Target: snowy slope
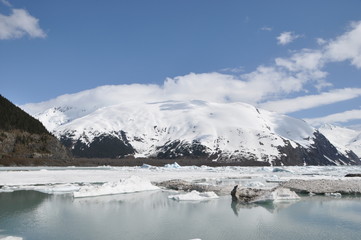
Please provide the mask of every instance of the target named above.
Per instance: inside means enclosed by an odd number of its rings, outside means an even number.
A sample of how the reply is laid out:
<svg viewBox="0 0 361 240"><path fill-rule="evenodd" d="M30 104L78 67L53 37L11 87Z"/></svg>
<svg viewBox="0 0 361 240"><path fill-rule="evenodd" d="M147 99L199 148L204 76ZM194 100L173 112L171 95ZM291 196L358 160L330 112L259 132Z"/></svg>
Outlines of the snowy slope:
<svg viewBox="0 0 361 240"><path fill-rule="evenodd" d="M264 162L268 164L284 165L297 165L312 164L316 165L335 164L349 164L349 159L339 152L320 134L304 121L275 113L256 108L251 105L243 103L220 103L197 100L187 101L165 101L151 102L140 99L135 102L133 97L128 100L118 93L131 94L116 86L105 86L90 90L84 91L77 94L65 95L44 103L30 104L22 106L24 110L36 117L65 144L72 149L75 156L96 157L113 157L129 155L140 157L174 158L181 157L205 157L222 161L245 161ZM126 90L131 92L131 86Z"/></svg>
<svg viewBox="0 0 361 240"><path fill-rule="evenodd" d="M319 131L329 139L331 143L344 153L347 153L347 151L352 150L356 155L361 156L361 131L359 131L347 128L332 125L328 124L325 124L319 128Z"/></svg>
<svg viewBox="0 0 361 240"><path fill-rule="evenodd" d="M306 145L311 143L303 140L315 131L302 121L292 119L295 123L284 124L285 116L280 116L267 112L262 113L252 106L239 103L226 104L193 101L189 102L170 102L146 104L124 105L118 105L100 109L92 114L59 127L56 131L57 136L66 133L69 129L74 130L75 138L81 138L84 132L92 142L91 138L105 132L109 134L122 130L126 132L128 139L139 155L147 156L153 153L156 146L161 146L172 140L181 140L187 142L198 141L203 145L213 150L219 149L230 153L244 150L254 154L261 158L263 152L272 155L277 155L279 151L270 145L280 145L284 142L276 133L288 139L294 140ZM284 123L281 127L277 122Z"/></svg>

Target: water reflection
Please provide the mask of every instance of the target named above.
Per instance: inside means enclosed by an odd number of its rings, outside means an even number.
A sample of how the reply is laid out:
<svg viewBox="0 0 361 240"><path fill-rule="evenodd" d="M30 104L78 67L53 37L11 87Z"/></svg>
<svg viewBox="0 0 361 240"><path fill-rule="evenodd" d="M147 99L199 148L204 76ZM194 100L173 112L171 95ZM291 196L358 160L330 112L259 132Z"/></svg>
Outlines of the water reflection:
<svg viewBox="0 0 361 240"><path fill-rule="evenodd" d="M267 210L268 212L273 213L281 211L281 210L289 207L297 202L298 201L291 201L275 202L269 201L261 203L242 203L235 201L232 200L231 205L231 207L235 215L238 216L241 209L242 209L263 208Z"/></svg>
<svg viewBox="0 0 361 240"><path fill-rule="evenodd" d="M49 198L49 195L33 191L17 191L15 192L5 192L0 194L0 219L8 218L18 214L25 214L32 211L38 207L45 199Z"/></svg>
<svg viewBox="0 0 361 240"><path fill-rule="evenodd" d="M50 197L49 195L33 191L18 191L14 192L8 192L0 193L0 221L1 235L12 235L18 226L31 224L32 215L36 210L44 201Z"/></svg>
<svg viewBox="0 0 361 240"><path fill-rule="evenodd" d="M361 198L346 198L336 199L325 197L303 197L300 201L260 204L240 204L232 201L230 196L204 202L180 202L166 198L174 192L155 191L86 198L75 199L68 195L48 195L35 192L27 191L25 192L0 193L0 231L1 235L23 236L25 240L41 240L104 239L108 240L131 239L184 240L196 238L211 240L244 239L252 240L269 239L287 239L302 240L317 239L321 240L336 239L358 239L361 233Z"/></svg>

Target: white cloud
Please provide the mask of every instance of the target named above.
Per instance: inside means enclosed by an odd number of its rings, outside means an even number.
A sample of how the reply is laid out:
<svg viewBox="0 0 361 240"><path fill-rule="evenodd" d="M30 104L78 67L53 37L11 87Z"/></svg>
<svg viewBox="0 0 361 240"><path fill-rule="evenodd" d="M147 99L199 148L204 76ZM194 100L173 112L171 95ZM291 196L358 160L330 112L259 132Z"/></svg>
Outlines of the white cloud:
<svg viewBox="0 0 361 240"><path fill-rule="evenodd" d="M292 32L282 32L277 38L279 46L280 45L286 45L301 37L300 35L297 35Z"/></svg>
<svg viewBox="0 0 361 240"><path fill-rule="evenodd" d="M24 37L22 36L27 35L33 38L42 38L46 37L45 32L40 28L38 23L39 21L38 19L30 15L26 10L22 9L13 9L11 15L7 16L0 14L0 40L9 39L14 39Z"/></svg>
<svg viewBox="0 0 361 240"><path fill-rule="evenodd" d="M162 87L162 96L166 96L167 100L188 100L197 99L201 100L218 102L235 101L245 100L245 98L241 97L239 93L245 91L243 90L247 87L245 82L238 80L235 76L226 74L216 73L207 73L199 74L191 73L184 76L180 76L173 78L167 78Z"/></svg>
<svg viewBox="0 0 361 240"><path fill-rule="evenodd" d="M351 25L351 30L340 36L334 40L329 43L325 48L325 56L329 62L337 62L349 60L351 64L357 67L357 68L361 68L361 21L357 22L353 22Z"/></svg>
<svg viewBox="0 0 361 240"><path fill-rule="evenodd" d="M299 79L295 76L287 72L282 69L274 67L259 66L256 70L250 73L242 75L241 79L247 83L247 88L243 90L241 94L248 99L249 103L255 104L258 102L266 100L269 96L276 96L279 94L286 94L294 92L301 91L303 86L303 79Z"/></svg>
<svg viewBox="0 0 361 240"><path fill-rule="evenodd" d="M323 53L319 50L303 49L299 51L298 51L288 58L277 58L276 57L275 62L277 66L281 66L287 68L287 70L292 71L316 71L322 68L324 64L323 57Z"/></svg>
<svg viewBox="0 0 361 240"><path fill-rule="evenodd" d="M220 72L236 73L244 72L244 67L240 66L241 67L229 68L225 68L220 70Z"/></svg>
<svg viewBox="0 0 361 240"><path fill-rule="evenodd" d="M0 0L0 2L6 6L11 7L12 7L11 3L7 0Z"/></svg>
<svg viewBox="0 0 361 240"><path fill-rule="evenodd" d="M347 88L343 89L337 89L327 92L322 93L318 95L311 95L299 97L291 99L285 99L276 101L272 101L260 104L260 108L261 107L265 109L282 113L289 113L321 106L330 104L351 99L356 98L361 96L361 88Z"/></svg>
<svg viewBox="0 0 361 240"><path fill-rule="evenodd" d="M361 22L352 24L353 28L332 41L325 41L323 45L318 49L302 49L294 52L288 57L275 59L273 64L266 66L260 66L252 72L246 73L239 75L214 73L202 74L191 74L166 80L168 81L163 85L165 90L172 89L172 97L177 96L177 99L193 99L200 98L207 101L241 101L260 106L267 109L283 113L289 113L326 105L355 98L361 96L361 88L351 88L330 90L316 95L308 95L293 99L285 99L277 101L272 101L272 99L281 99L289 94L299 92L306 92L311 85L319 91L327 87L332 87L331 83L327 82L328 73L323 69L326 65L332 62L353 59L355 64L358 55L352 55L346 58L339 59L330 57L330 50L338 52L339 48L343 49L348 46L352 49L358 49L357 46L361 45L361 38L356 38L359 29L361 29ZM168 95L171 91L166 91Z"/></svg>
<svg viewBox="0 0 361 240"><path fill-rule="evenodd" d="M260 29L263 31L272 31L272 28L267 26L265 26Z"/></svg>
<svg viewBox="0 0 361 240"><path fill-rule="evenodd" d="M316 40L317 44L322 45L326 44L328 42L322 38L317 38Z"/></svg>
<svg viewBox="0 0 361 240"><path fill-rule="evenodd" d="M352 50L357 50L361 42L361 37L357 39L359 27L361 30L361 22L353 25L352 29L344 33L334 40L329 41L315 49L302 49L292 52L289 57L276 58L273 63L267 66L261 65L251 72L245 73L238 73L243 68L229 69L222 69L223 73L205 73L199 74L193 73L166 79L162 85L149 85L139 84L112 86L105 86L91 92L84 91L85 95L90 94L89 99L101 106L105 106L113 104L119 104L119 95L123 101L145 101L150 102L170 100L201 100L213 102L244 102L282 113L289 113L321 106L351 99L361 96L361 88L352 88L329 90L316 95L311 95L290 99L283 99L293 93L306 93L312 87L320 91L326 87L332 86L327 80L327 73L324 69L327 64L333 62L350 60L353 65L357 66L358 55ZM325 120L333 122L332 116L313 120L316 122ZM66 102L69 97L65 96L62 101ZM351 117L345 115L344 121ZM342 114L335 116L342 119ZM282 99L277 101L273 99Z"/></svg>
<svg viewBox="0 0 361 240"><path fill-rule="evenodd" d="M315 126L319 126L323 124L330 123L334 124L337 123L346 123L353 120L360 120L361 118L361 110L357 109L353 110L351 110L339 113L337 113L322 117L318 118L303 119L312 125Z"/></svg>

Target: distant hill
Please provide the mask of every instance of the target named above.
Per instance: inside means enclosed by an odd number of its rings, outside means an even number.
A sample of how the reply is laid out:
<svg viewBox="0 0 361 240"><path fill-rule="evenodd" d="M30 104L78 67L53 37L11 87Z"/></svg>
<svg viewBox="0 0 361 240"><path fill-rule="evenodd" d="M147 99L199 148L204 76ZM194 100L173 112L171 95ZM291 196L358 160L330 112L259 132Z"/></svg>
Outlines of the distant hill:
<svg viewBox="0 0 361 240"><path fill-rule="evenodd" d="M12 103L4 97L0 95L0 165L3 165L8 159L23 158L54 159L69 159L69 154L65 147L60 143L58 139L48 132L41 122L34 118Z"/></svg>

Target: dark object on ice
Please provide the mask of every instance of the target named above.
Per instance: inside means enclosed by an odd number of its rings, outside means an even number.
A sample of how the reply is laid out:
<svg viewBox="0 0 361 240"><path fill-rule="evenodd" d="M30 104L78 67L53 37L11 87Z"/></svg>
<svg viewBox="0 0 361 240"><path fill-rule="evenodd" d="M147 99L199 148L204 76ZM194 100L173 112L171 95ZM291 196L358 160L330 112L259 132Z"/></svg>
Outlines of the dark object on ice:
<svg viewBox="0 0 361 240"><path fill-rule="evenodd" d="M229 186L217 186L205 184L200 184L178 179L173 179L175 180L170 180L157 183L152 183L159 187L162 187L168 189L175 190L180 191L178 190L189 192L195 190L199 192L208 192L212 191L216 193L218 195L225 195L229 194L230 188L227 187Z"/></svg>
<svg viewBox="0 0 361 240"><path fill-rule="evenodd" d="M345 177L361 177L361 173L354 173L352 174L346 174Z"/></svg>
<svg viewBox="0 0 361 240"><path fill-rule="evenodd" d="M275 201L279 202L280 201L290 201L299 200L300 198L296 193L292 191L288 188L279 187L279 186L269 189L263 189L251 188L241 187L237 184L233 189L231 193L232 197L232 200L241 203L261 203L259 204L267 203Z"/></svg>
<svg viewBox="0 0 361 240"><path fill-rule="evenodd" d="M271 189L265 189L247 188L243 188L236 185L231 192L232 200L233 201L235 201L245 203L249 203L257 201L260 197L267 195L271 193L275 190L275 188Z"/></svg>

